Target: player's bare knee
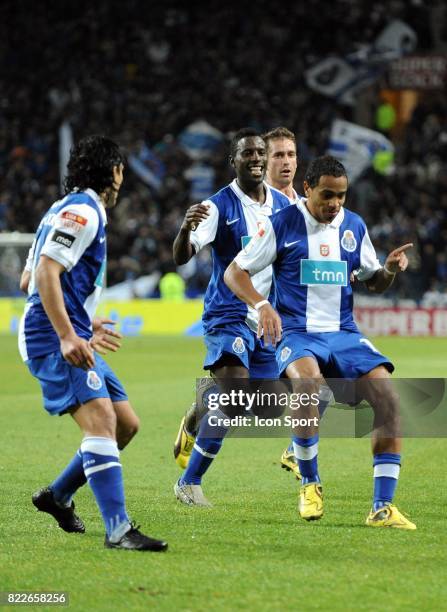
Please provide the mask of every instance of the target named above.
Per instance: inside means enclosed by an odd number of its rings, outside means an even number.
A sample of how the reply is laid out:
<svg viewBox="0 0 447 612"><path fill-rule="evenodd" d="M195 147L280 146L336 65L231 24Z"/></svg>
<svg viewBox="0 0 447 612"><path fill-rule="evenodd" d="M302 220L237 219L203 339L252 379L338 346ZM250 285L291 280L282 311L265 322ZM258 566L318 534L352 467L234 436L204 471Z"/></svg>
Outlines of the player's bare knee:
<svg viewBox="0 0 447 612"><path fill-rule="evenodd" d="M116 427L116 416L111 401L107 398L98 398L80 406L73 416L83 431L88 435L107 437L115 439Z"/></svg>

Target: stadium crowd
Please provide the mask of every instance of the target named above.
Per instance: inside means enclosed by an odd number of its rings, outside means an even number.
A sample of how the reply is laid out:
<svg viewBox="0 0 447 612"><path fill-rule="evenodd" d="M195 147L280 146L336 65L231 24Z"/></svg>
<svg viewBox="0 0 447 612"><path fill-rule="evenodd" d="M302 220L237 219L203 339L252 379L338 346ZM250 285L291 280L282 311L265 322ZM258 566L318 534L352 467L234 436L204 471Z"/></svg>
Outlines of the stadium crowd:
<svg viewBox="0 0 447 612"><path fill-rule="evenodd" d="M302 74L311 65L330 54L345 55L372 41L391 18L402 19L416 31L420 54L446 43L447 27L434 17L429 4L445 17L441 3L399 0L375 2L372 6L365 0L337 0L328 14L325 0L279 6L262 0L248 7L211 0L203 12L199 3L152 3L148 17L146 4L136 0L70 4L45 1L32 4L8 0L2 4L0 27L0 49L3 60L0 72L0 232L32 232L46 208L60 195L58 133L61 122L69 121L76 139L88 133L106 133L121 143L130 155L139 156L145 147L148 153L145 164L157 179L149 184L127 167L121 203L113 213L108 237L108 284L175 270L170 249L186 208L194 201L195 192L191 175L194 164L182 143L181 135L187 126L200 118L225 136L207 163L211 169L210 194L232 178L227 162L228 134L248 124L262 131L284 124L297 134L300 168L295 181L298 192L307 161L326 150L330 124L335 117L353 120L353 108L341 106L307 88ZM364 215L379 254L407 241L414 242L409 271L395 286L395 296L447 301L447 108L445 91L421 98L405 128L396 141L395 171L387 176L368 169L354 185L346 205ZM204 291L211 266L206 252L184 270L190 296Z"/></svg>

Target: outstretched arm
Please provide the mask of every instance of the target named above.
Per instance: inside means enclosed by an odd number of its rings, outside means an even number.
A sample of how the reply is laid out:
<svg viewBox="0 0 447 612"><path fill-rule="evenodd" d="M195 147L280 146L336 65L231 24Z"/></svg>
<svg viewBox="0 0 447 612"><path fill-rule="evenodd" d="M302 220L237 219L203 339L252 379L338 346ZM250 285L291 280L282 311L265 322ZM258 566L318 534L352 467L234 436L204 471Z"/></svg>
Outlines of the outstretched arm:
<svg viewBox="0 0 447 612"><path fill-rule="evenodd" d="M384 266L379 270L369 279L365 281L367 288L372 292L380 294L387 290L392 284L397 273L405 271L408 265L408 260L405 251L412 247L414 243L408 243L393 250L387 257Z"/></svg>

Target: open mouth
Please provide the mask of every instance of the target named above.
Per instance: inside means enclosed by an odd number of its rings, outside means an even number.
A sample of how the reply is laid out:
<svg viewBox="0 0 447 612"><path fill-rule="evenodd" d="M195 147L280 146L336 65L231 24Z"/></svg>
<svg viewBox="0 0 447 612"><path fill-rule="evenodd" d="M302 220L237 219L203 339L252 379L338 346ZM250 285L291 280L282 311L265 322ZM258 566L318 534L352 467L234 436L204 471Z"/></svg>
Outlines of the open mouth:
<svg viewBox="0 0 447 612"><path fill-rule="evenodd" d="M262 165L252 165L254 166L250 166L249 169L250 173L254 176L262 176L262 175L264 171L264 166Z"/></svg>

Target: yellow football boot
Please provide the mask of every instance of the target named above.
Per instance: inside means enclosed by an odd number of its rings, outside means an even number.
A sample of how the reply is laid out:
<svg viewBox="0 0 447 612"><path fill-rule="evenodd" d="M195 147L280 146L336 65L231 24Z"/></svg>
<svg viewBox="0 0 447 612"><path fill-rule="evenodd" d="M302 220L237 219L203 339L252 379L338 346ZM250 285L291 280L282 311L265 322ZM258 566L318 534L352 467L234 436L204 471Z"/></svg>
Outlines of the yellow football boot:
<svg viewBox="0 0 447 612"><path fill-rule="evenodd" d="M293 451L290 451L287 447L282 454L280 462L281 468L285 469L292 472L295 476L297 480L301 480L301 476L298 464Z"/></svg>
<svg viewBox="0 0 447 612"><path fill-rule="evenodd" d="M366 525L373 527L386 527L410 530L416 530L417 528L415 524L410 521L398 510L396 506L392 504L387 505L382 507L375 511L371 511L366 520Z"/></svg>
<svg viewBox="0 0 447 612"><path fill-rule="evenodd" d="M301 517L307 521L318 520L323 516L323 502L322 487L320 483L309 483L300 487L298 509Z"/></svg>
<svg viewBox="0 0 447 612"><path fill-rule="evenodd" d="M185 420L186 416L184 416L181 421L179 430L174 445L174 456L176 462L182 470L186 469L189 462L189 459L193 449L196 438L188 433L185 427Z"/></svg>

